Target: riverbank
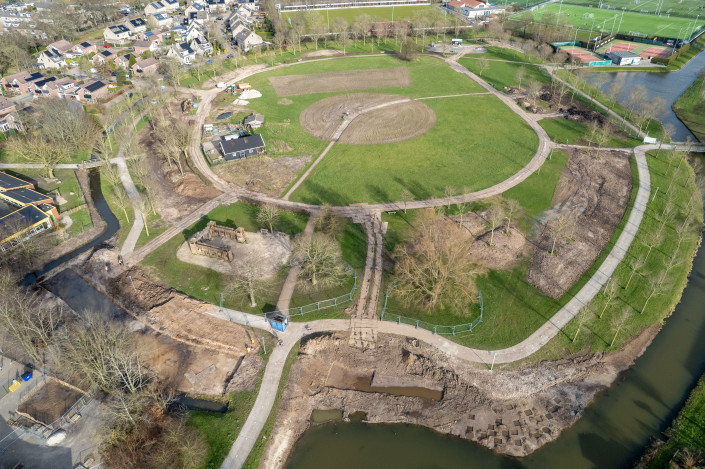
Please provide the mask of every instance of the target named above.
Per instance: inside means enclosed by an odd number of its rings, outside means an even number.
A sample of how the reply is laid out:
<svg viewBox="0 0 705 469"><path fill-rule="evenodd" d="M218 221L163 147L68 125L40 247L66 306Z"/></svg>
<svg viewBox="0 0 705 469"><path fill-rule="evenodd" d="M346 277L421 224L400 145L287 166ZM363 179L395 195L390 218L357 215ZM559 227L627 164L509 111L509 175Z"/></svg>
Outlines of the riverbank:
<svg viewBox="0 0 705 469"><path fill-rule="evenodd" d="M298 360L293 367L277 413L277 422L259 467L284 467L298 438L313 424L310 417L315 409L341 409L345 418L359 411L367 413L366 421L373 423L405 423L419 425L475 442L498 453L514 456L525 456L559 437L562 431L576 422L597 393L604 390L643 353L659 330L658 325L647 328L620 351L608 354L580 355L552 362L544 362L514 371L492 371L455 359L420 341L400 336L384 335L379 337L377 349L365 351L350 347L342 334L326 334L304 342ZM384 392L371 391L377 382L394 383ZM432 392L442 390L440 399Z"/></svg>
<svg viewBox="0 0 705 469"><path fill-rule="evenodd" d="M677 117L681 120L696 137L700 142L705 143L705 74L704 74L694 82L677 100L673 105L672 108Z"/></svg>

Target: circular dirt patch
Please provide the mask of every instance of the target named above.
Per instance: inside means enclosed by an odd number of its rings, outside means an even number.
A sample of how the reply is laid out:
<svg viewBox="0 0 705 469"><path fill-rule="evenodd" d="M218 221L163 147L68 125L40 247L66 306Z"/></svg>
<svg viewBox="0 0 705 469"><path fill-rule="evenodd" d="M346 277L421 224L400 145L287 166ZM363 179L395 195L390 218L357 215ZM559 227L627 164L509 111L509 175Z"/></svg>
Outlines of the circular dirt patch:
<svg viewBox="0 0 705 469"><path fill-rule="evenodd" d="M355 144L378 144L398 142L417 137L429 130L436 123L436 116L432 109L421 102L399 95L371 93L355 93L335 96L321 100L304 109L300 116L300 123L308 133L325 140L332 140L343 124L347 124L339 138L340 143Z"/></svg>

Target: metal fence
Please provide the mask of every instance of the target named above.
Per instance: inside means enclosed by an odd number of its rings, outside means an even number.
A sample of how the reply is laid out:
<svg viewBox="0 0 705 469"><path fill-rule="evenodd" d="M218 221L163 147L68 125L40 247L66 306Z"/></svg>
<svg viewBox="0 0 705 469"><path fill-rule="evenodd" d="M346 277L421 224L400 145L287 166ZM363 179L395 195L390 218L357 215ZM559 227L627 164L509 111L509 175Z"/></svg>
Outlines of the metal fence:
<svg viewBox="0 0 705 469"><path fill-rule="evenodd" d="M308 313L319 311L338 306L352 301L357 287L357 276L355 272L354 277L354 283L350 292L335 298L323 300L308 305L291 308L279 312L287 316L302 316Z"/></svg>
<svg viewBox="0 0 705 469"><path fill-rule="evenodd" d="M388 312L387 307L389 294L389 290L386 291L384 305L380 316L380 320L395 322L398 324L404 324L428 330L434 334L449 335L455 335L460 333L471 332L482 322L483 318L484 306L481 291L478 296L480 303L480 315L476 319L469 323L454 325L439 325L430 323L414 318L407 317Z"/></svg>

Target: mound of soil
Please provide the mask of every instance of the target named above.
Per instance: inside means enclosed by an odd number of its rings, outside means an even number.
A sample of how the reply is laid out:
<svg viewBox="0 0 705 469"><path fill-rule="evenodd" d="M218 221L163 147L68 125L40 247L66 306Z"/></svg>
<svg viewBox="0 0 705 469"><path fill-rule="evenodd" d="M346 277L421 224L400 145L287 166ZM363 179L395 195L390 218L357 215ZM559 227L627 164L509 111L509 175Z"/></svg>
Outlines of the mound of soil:
<svg viewBox="0 0 705 469"><path fill-rule="evenodd" d="M340 143L357 144L377 144L401 141L416 137L424 133L435 124L436 116L432 109L420 102L399 95L372 93L355 93L324 98L308 107L300 114L299 119L303 128L312 135L325 140L333 140L343 124L348 123L339 139Z"/></svg>
<svg viewBox="0 0 705 469"><path fill-rule="evenodd" d="M396 67L394 68L353 70L315 74L278 76L268 78L279 97L286 97L316 93L328 93L357 90L386 88L410 86L412 82L407 67Z"/></svg>
<svg viewBox="0 0 705 469"><path fill-rule="evenodd" d="M325 49L308 52L301 55L302 58L329 57L342 55L341 51Z"/></svg>
<svg viewBox="0 0 705 469"><path fill-rule="evenodd" d="M624 215L632 190L632 178L628 152L601 152L598 161L582 150L573 150L555 190L551 209L543 217L545 221L558 217L566 217L572 226L559 236L545 222L536 243L537 247L527 279L532 284L545 294L553 298L559 298L574 284L593 263L609 240ZM555 236L557 239L555 253L550 254Z"/></svg>
<svg viewBox="0 0 705 469"><path fill-rule="evenodd" d="M494 270L510 270L515 267L521 259L532 254L534 250L533 245L527 241L523 233L519 230L515 228L511 229L509 234L504 233L506 226L500 226L495 229L493 241L493 246L489 245L491 234L490 230L478 236L471 246L470 252L473 258L482 265Z"/></svg>

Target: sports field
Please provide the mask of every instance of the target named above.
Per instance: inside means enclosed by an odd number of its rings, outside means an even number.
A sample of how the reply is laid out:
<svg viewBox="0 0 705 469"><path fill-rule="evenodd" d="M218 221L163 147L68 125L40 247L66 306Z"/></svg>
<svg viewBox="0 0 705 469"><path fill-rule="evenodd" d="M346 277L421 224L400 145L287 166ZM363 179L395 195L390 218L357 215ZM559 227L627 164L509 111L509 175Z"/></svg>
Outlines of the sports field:
<svg viewBox="0 0 705 469"><path fill-rule="evenodd" d="M643 58L658 57L666 58L673 52L672 48L662 46L638 43L621 40L614 40L597 49L599 53L603 53L623 51L628 51L636 54Z"/></svg>
<svg viewBox="0 0 705 469"><path fill-rule="evenodd" d="M705 12L702 8L704 6L702 0L666 0L662 2L658 0L605 0L601 2L598 0L570 0L569 3L579 5L596 7L601 4L603 9L613 9L617 10L621 13L622 8L629 12L655 14L659 12L663 15L677 16L684 17L695 18L698 14L702 17Z"/></svg>
<svg viewBox="0 0 705 469"><path fill-rule="evenodd" d="M569 53L573 57L574 57L581 62L586 63L595 61L604 60L603 58L596 55L590 51L581 47L573 46L567 47L561 47L560 50Z"/></svg>
<svg viewBox="0 0 705 469"><path fill-rule="evenodd" d="M299 15L305 17L315 15L319 15L324 23L329 20L331 25L335 18L343 18L351 25L359 15L369 15L372 21L393 21L410 20L415 16L421 14L430 17L440 14L440 10L427 5L418 6L413 5L409 6L385 7L352 8L338 9L318 10L314 10L303 12L281 12L282 18L286 20L291 17Z"/></svg>
<svg viewBox="0 0 705 469"><path fill-rule="evenodd" d="M248 109L266 115L267 123L260 131L269 149L275 146L284 150L269 152L270 156L318 156L328 144L332 128L339 126L345 117L381 104L385 106L356 118L343 133L341 137L292 196L291 200L342 205L357 202L380 202L398 200L403 189L407 189L418 199L443 196L447 186L460 193L466 186L470 191L486 188L504 180L526 165L536 152L539 139L525 122L498 99L469 78L454 71L445 62L429 57L420 57L409 63L394 57L382 55L300 64L252 76L248 82L264 96L249 102ZM305 94L292 94L285 85L300 83L302 78L321 85ZM403 77L399 70L401 66L408 71Z"/></svg>
<svg viewBox="0 0 705 469"><path fill-rule="evenodd" d="M555 21L559 11L561 12L559 22L566 22L577 28L591 29L595 31L606 30L628 34L638 33L650 36L671 37L683 37L684 31L688 31L688 36L691 36L690 31L694 32L705 25L705 11L702 19L697 20L697 25L694 19L675 17L662 17L646 14L627 12L623 14L618 11L563 4L552 3L534 10L534 16L537 20L541 19L543 14L549 12L553 14L552 20Z"/></svg>

